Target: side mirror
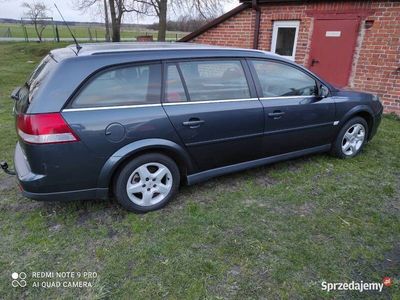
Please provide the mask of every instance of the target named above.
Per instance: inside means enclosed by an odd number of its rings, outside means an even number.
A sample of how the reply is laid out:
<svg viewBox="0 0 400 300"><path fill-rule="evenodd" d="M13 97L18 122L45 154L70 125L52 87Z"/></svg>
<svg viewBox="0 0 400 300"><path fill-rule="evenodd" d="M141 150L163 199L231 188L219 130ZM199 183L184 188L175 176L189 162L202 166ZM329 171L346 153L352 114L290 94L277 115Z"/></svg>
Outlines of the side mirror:
<svg viewBox="0 0 400 300"><path fill-rule="evenodd" d="M12 99L18 101L19 99L19 93L21 89L21 87L16 87L12 92L10 96Z"/></svg>
<svg viewBox="0 0 400 300"><path fill-rule="evenodd" d="M320 100L321 99L328 97L330 92L328 88L324 85L319 83L317 83L317 96Z"/></svg>

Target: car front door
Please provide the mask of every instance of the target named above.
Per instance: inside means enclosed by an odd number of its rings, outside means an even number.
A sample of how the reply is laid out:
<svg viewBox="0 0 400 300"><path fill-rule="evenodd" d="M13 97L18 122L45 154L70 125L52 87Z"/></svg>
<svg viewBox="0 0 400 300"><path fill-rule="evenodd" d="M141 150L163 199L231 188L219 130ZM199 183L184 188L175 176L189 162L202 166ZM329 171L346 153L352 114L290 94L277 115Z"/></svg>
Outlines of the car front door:
<svg viewBox="0 0 400 300"><path fill-rule="evenodd" d="M194 160L196 161L200 170L210 169L260 158L263 154L262 148L264 124L264 116L262 104L256 96L255 88L252 82L248 80L249 70L244 60L236 59L206 59L189 61L169 62L165 64L163 106L175 129Z"/></svg>
<svg viewBox="0 0 400 300"><path fill-rule="evenodd" d="M311 75L295 65L288 63L271 60L260 60L249 60L249 64L254 76L258 93L263 106L265 115L264 152L265 156L271 156L320 146L329 145L333 139L335 122L335 106L334 99L330 96L323 98L317 97L317 85L319 81Z"/></svg>

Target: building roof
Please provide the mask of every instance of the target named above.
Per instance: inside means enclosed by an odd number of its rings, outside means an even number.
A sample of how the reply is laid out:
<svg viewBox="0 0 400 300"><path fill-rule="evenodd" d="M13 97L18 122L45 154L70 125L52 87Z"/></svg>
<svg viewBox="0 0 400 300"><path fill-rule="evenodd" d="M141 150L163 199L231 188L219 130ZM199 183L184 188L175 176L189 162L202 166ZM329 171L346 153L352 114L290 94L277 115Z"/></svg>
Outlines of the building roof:
<svg viewBox="0 0 400 300"><path fill-rule="evenodd" d="M257 0L257 3L270 3L287 2L297 2L301 3L315 1L319 1L317 0ZM239 0L239 2L244 3L251 3L254 1L252 0Z"/></svg>
<svg viewBox="0 0 400 300"><path fill-rule="evenodd" d="M221 16L206 24L197 30L196 30L189 34L179 40L179 42L187 42L221 23L246 9L251 7L251 1L248 2L250 3L243 3L240 5L229 11Z"/></svg>
<svg viewBox="0 0 400 300"><path fill-rule="evenodd" d="M179 42L187 42L200 35L212 28L227 20L232 17L246 9L252 7L254 3L258 4L263 3L267 3L290 2L296 2L317 1L315 0L255 0L257 1L251 0L239 0L242 4L238 6L217 18L208 23L196 30L180 39Z"/></svg>
<svg viewBox="0 0 400 300"><path fill-rule="evenodd" d="M257 4L280 3L306 3L326 1L328 0L238 0L241 4L233 9L224 14L210 22L206 24L200 28L185 36L178 41L183 42L187 42L200 35L212 28L227 20L232 17L246 9L252 7L253 5L257 6ZM338 2L343 0L332 0L332 2L336 1ZM386 1L384 0L376 0L379 1ZM400 0L396 0L396 1L400 1Z"/></svg>

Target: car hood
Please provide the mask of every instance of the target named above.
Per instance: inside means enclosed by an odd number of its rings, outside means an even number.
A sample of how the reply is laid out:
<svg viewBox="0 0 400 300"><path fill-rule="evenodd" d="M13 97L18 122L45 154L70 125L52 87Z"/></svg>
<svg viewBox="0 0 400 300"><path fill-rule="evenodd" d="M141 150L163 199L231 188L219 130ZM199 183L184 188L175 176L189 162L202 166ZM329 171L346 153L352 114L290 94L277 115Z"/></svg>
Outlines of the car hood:
<svg viewBox="0 0 400 300"><path fill-rule="evenodd" d="M335 96L344 97L349 97L354 99L355 98L366 99L370 100L372 98L373 94L356 90L354 89L349 88L347 89L339 89L333 92L333 93Z"/></svg>

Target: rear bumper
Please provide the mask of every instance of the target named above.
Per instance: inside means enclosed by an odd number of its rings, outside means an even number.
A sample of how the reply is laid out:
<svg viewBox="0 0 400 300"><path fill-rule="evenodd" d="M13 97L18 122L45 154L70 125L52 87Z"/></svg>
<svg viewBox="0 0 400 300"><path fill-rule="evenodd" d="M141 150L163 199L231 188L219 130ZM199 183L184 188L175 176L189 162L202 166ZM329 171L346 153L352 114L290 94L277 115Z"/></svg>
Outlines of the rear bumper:
<svg viewBox="0 0 400 300"><path fill-rule="evenodd" d="M25 189L29 189L38 186L42 182L45 177L45 175L40 174L36 174L32 172L30 166L24 153L23 152L21 147L18 142L15 149L14 158L14 165L16 174L21 187L25 190Z"/></svg>
<svg viewBox="0 0 400 300"><path fill-rule="evenodd" d="M108 198L108 188L99 188L75 190L70 191L52 192L40 192L40 190L45 189L47 182L46 175L33 173L19 143L17 143L14 156L14 165L19 184L23 195L28 198L36 200L47 201L72 200L99 199L104 199Z"/></svg>

